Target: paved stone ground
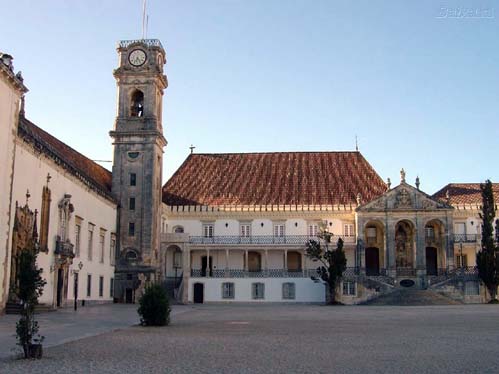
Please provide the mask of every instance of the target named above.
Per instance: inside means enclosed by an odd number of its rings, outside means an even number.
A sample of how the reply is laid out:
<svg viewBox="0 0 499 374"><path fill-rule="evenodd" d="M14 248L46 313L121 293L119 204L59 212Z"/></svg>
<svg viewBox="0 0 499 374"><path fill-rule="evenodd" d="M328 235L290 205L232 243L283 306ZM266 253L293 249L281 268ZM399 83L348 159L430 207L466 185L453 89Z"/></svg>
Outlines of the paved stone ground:
<svg viewBox="0 0 499 374"><path fill-rule="evenodd" d="M380 306L334 307L311 305L204 305L188 307L174 317L171 326L160 328L131 327L47 348L43 360L11 360L0 363L0 373L267 373L438 373L499 373L499 307L486 305L423 306L409 307Z"/></svg>
<svg viewBox="0 0 499 374"><path fill-rule="evenodd" d="M76 312L71 308L60 309L56 312L47 312L36 315L40 326L40 334L45 336L44 347L48 347L88 337L97 335L117 329L129 327L139 323L139 318L137 312L138 305L112 304L104 304L95 306L79 307ZM0 317L0 359L4 359L16 355L20 348L16 348L15 327L16 323L19 319L19 315L5 315ZM189 306L174 306L172 314L175 315L189 309Z"/></svg>

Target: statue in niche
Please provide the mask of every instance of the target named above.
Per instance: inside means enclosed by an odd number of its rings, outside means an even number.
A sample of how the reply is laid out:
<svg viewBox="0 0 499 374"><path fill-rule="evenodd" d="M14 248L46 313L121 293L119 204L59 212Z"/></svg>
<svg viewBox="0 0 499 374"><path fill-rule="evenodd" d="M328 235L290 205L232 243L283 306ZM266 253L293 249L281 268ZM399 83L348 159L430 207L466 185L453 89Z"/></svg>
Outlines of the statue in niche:
<svg viewBox="0 0 499 374"><path fill-rule="evenodd" d="M398 228L396 232L395 240L396 254L396 268L412 268L412 261L410 240L410 236L407 230L410 228L406 228L401 224Z"/></svg>

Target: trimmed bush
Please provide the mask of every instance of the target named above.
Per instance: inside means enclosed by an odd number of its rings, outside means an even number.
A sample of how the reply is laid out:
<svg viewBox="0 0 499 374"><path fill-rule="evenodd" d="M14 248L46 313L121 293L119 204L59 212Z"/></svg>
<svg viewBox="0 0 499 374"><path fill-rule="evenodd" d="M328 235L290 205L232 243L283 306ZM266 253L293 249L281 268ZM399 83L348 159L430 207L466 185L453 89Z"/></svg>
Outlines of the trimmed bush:
<svg viewBox="0 0 499 374"><path fill-rule="evenodd" d="M142 325L149 326L164 326L170 324L170 309L168 297L163 287L158 284L152 284L154 285L147 286L143 295L139 300L140 305L138 309Z"/></svg>

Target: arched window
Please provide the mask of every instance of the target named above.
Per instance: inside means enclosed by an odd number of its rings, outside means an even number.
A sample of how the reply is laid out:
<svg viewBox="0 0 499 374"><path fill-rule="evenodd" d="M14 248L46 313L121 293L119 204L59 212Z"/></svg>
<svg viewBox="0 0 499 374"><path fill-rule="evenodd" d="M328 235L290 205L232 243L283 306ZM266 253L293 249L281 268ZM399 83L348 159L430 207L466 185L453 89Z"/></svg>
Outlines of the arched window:
<svg viewBox="0 0 499 374"><path fill-rule="evenodd" d="M132 95L131 98L131 108L130 115L133 117L142 117L144 113L144 96L143 92L139 90L135 90Z"/></svg>
<svg viewBox="0 0 499 374"><path fill-rule="evenodd" d="M176 226L173 228L173 232L176 233L184 233L184 228L181 226Z"/></svg>
<svg viewBox="0 0 499 374"><path fill-rule="evenodd" d="M135 251L129 250L126 254L126 260L129 261L136 261L138 256L137 257L137 253Z"/></svg>

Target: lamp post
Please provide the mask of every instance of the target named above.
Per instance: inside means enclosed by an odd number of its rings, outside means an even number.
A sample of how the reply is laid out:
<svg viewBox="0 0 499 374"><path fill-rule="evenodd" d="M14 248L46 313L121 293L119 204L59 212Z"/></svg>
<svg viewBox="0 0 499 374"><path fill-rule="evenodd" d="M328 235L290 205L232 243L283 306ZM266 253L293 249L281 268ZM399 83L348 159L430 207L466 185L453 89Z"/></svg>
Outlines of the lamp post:
<svg viewBox="0 0 499 374"><path fill-rule="evenodd" d="M77 311L78 290L79 272L74 271L74 311ZM79 268L80 272L83 267L83 263L80 261L78 264L78 270Z"/></svg>

